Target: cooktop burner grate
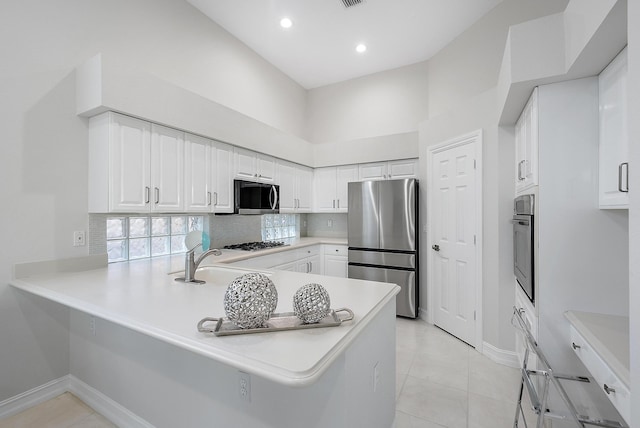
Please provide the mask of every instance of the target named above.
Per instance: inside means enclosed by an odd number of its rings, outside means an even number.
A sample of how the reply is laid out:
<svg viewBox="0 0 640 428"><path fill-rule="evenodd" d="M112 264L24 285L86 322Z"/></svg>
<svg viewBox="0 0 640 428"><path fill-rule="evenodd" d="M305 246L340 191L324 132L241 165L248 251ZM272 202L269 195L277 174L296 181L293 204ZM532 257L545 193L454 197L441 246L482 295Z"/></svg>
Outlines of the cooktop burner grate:
<svg viewBox="0 0 640 428"><path fill-rule="evenodd" d="M287 245L281 241L261 241L259 242L251 242L236 244L229 245L222 247L225 249L233 249L249 251L253 251L270 248L282 246Z"/></svg>

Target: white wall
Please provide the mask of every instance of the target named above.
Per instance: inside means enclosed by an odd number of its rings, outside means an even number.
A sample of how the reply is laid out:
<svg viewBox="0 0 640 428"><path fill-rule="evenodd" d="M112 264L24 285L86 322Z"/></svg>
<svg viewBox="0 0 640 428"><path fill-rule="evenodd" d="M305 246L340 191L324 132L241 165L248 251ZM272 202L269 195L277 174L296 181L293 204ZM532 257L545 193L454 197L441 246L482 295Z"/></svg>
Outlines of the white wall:
<svg viewBox="0 0 640 428"><path fill-rule="evenodd" d="M629 284L630 346L631 391L631 417L630 426L640 426L640 372L640 313L637 309L640 305L640 197L635 193L630 193L629 225L629 269L630 273ZM628 64L629 118L640 118L640 2L630 1L628 5ZM630 155L629 160L631 165L640 165L640 122L636 120L629 120ZM640 170L636 167L630 169L630 189L640 189Z"/></svg>
<svg viewBox="0 0 640 428"><path fill-rule="evenodd" d="M4 201L0 216L2 244L0 248L0 340L0 401L68 373L68 345L68 333L58 326L65 324L64 311L55 305L27 303L7 285L12 274L11 265L20 262L65 258L86 255L88 247L71 247L73 230L88 230L87 199L87 120L76 116L74 68L88 58L100 52L208 97L273 126L295 134L302 134L306 94L304 90L182 0L117 0L106 2L76 0L0 2L0 51L3 65L0 69L0 114L2 118L2 155L0 161L0 200ZM37 328L33 323L41 310L51 322L42 322ZM46 338L38 329L46 325Z"/></svg>
<svg viewBox="0 0 640 428"><path fill-rule="evenodd" d="M309 90L308 95L307 120L307 138L315 143L334 143L372 137L413 132L417 130L418 123L428 116L427 106L428 98L427 78L428 68L427 61L412 65L382 72L319 88Z"/></svg>
<svg viewBox="0 0 640 428"><path fill-rule="evenodd" d="M429 97L428 110L432 117L455 107L471 96L477 95L496 85L504 51L506 38L509 26L543 16L559 12L565 9L569 0L543 0L539 1L517 0L505 0L431 59L429 61Z"/></svg>

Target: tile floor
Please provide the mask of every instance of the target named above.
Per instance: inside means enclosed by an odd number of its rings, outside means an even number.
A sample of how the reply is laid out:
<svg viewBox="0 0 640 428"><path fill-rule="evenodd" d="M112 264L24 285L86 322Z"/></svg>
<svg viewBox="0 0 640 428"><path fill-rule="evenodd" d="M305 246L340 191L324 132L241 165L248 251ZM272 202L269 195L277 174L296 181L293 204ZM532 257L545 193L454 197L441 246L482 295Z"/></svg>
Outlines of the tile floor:
<svg viewBox="0 0 640 428"><path fill-rule="evenodd" d="M397 335L396 428L495 428L512 428L520 382L519 370L495 363L472 348L442 330L423 321L398 318L396 326Z"/></svg>
<svg viewBox="0 0 640 428"><path fill-rule="evenodd" d="M39 404L22 412L0 421L0 428L79 428L114 428L116 426L95 411L71 393L67 392L54 398Z"/></svg>
<svg viewBox="0 0 640 428"><path fill-rule="evenodd" d="M518 370L495 363L472 348L441 330L420 320L398 318L396 326L397 332L397 364L396 415L395 428L512 428L520 377ZM116 426L68 392L4 420L0 420L0 428L54 427L58 428L77 427L102 428Z"/></svg>

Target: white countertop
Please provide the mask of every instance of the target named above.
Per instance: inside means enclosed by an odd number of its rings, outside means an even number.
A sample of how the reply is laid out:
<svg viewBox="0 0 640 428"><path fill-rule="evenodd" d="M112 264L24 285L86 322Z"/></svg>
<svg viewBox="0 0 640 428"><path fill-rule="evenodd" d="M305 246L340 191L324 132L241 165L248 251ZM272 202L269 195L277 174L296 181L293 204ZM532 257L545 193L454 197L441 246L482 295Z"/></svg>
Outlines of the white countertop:
<svg viewBox="0 0 640 428"><path fill-rule="evenodd" d="M336 327L220 337L196 331L196 324L204 317L224 317L223 297L228 284L236 277L251 270L216 264L199 269L195 278L208 280L206 285L186 284L174 281L175 275L167 275L183 266L183 255L112 264L105 268L79 272L36 275L13 280L12 285L17 288L132 329L239 369L290 386L301 386L313 383L348 346L384 306L392 300L399 291L398 285L274 270L269 274L278 291L279 299L276 312L292 312L292 298L296 290L307 282L321 283L329 292L332 308L348 307L355 313L355 319ZM301 246L332 241L302 238Z"/></svg>
<svg viewBox="0 0 640 428"><path fill-rule="evenodd" d="M283 239L288 245L255 251L231 250L222 249L222 256L210 256L207 261L218 263L231 263L251 258L280 252L293 250L309 246L322 244L337 245L347 245L347 238L310 237L304 237L293 239Z"/></svg>
<svg viewBox="0 0 640 428"><path fill-rule="evenodd" d="M586 312L574 311L567 311L564 315L574 327L584 338L594 350L611 369L620 380L629 388L630 380L629 331L629 317Z"/></svg>

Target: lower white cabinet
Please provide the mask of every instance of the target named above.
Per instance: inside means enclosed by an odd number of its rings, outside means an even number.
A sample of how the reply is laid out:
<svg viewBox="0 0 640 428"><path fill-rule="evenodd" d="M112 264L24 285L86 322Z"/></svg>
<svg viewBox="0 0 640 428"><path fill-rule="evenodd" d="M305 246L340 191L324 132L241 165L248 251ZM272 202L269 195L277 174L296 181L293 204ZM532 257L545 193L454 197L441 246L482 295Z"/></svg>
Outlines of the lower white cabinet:
<svg viewBox="0 0 640 428"><path fill-rule="evenodd" d="M348 262L347 245L323 245L324 267L323 275L346 278L348 277Z"/></svg>

